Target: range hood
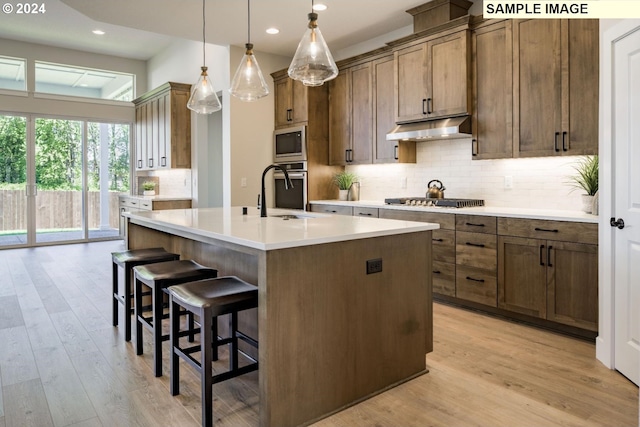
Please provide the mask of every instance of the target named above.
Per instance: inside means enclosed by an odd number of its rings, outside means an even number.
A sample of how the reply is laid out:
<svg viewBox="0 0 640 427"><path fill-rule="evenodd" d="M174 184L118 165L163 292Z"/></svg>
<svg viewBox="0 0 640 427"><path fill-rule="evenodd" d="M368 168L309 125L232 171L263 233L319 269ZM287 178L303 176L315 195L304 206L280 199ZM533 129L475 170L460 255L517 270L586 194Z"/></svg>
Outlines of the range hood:
<svg viewBox="0 0 640 427"><path fill-rule="evenodd" d="M407 140L419 141L434 140L464 138L471 137L471 123L470 116L462 116L429 121L403 124L398 125L387 134L386 138L388 141Z"/></svg>

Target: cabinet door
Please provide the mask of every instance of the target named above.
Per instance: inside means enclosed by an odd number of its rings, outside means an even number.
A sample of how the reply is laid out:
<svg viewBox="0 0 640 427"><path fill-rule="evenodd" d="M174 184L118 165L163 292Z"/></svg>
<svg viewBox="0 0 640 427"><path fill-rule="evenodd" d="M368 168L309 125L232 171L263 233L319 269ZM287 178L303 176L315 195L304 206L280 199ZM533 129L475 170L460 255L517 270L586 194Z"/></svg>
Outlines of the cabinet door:
<svg viewBox="0 0 640 427"><path fill-rule="evenodd" d="M189 90L172 90L170 95L165 96L165 114L164 118L166 138L166 161L167 167L176 168L191 168L191 111L186 107L190 94ZM164 160L160 156L160 163Z"/></svg>
<svg viewBox="0 0 640 427"><path fill-rule="evenodd" d="M157 99L147 102L146 115L146 132L147 137L146 141L147 151L147 168L152 169L156 167L157 149L156 135L158 130L154 131L154 125L157 125Z"/></svg>
<svg viewBox="0 0 640 427"><path fill-rule="evenodd" d="M563 105L563 134L562 155L582 155L598 153L598 115L599 83L599 25L597 20L569 19L566 23L568 33L563 52L567 72L564 76L563 87L566 93L564 97L565 101Z"/></svg>
<svg viewBox="0 0 640 427"><path fill-rule="evenodd" d="M513 154L513 103L512 42L511 21L507 20L496 24L481 28L475 31L472 37L472 81L474 105L472 116L473 126L472 159L486 159L511 158Z"/></svg>
<svg viewBox="0 0 640 427"><path fill-rule="evenodd" d="M290 79L291 85L291 107L292 111L291 114L292 124L298 124L308 122L308 88L298 81Z"/></svg>
<svg viewBox="0 0 640 427"><path fill-rule="evenodd" d="M366 164L372 162L373 120L372 72L372 67L371 62L351 68L349 71L351 91L351 151L349 161L353 164Z"/></svg>
<svg viewBox="0 0 640 427"><path fill-rule="evenodd" d="M561 152L562 104L561 20L543 19L531 19L533 20L513 21L514 83L514 157L551 156Z"/></svg>
<svg viewBox="0 0 640 427"><path fill-rule="evenodd" d="M171 117L170 110L170 95L166 94L158 99L157 108L157 141L158 149L157 168L169 168L171 163L167 162L170 152L171 137L170 128Z"/></svg>
<svg viewBox="0 0 640 427"><path fill-rule="evenodd" d="M547 319L569 325L594 331L598 330L598 245L593 245L549 241L547 248L547 263L548 273L547 296Z"/></svg>
<svg viewBox="0 0 640 427"><path fill-rule="evenodd" d="M430 41L426 44L427 54L427 67L426 71L427 81L426 91L427 95L427 116L431 118L460 114L466 114L470 112L468 105L469 96L468 77L468 31L462 32Z"/></svg>
<svg viewBox="0 0 640 427"><path fill-rule="evenodd" d="M136 120L136 127L135 125L136 132L135 155L135 161L134 168L137 170L143 170L146 163L145 156L146 158L146 129L144 122L146 119L146 115L145 106L143 105L135 108Z"/></svg>
<svg viewBox="0 0 640 427"><path fill-rule="evenodd" d="M276 108L275 115L276 128L289 126L292 119L291 114L291 79L287 78L282 78L284 79L277 80L273 83L274 87L275 107Z"/></svg>
<svg viewBox="0 0 640 427"><path fill-rule="evenodd" d="M394 100L395 118L396 122L408 122L422 119L427 117L426 102L426 60L425 56L426 48L426 44L419 44L414 46L399 50L394 53L395 70L394 71L394 85L396 89L394 92Z"/></svg>
<svg viewBox="0 0 640 427"><path fill-rule="evenodd" d="M347 162L347 151L351 146L350 136L351 134L350 111L350 98L349 75L348 70L342 72L334 79L330 81L329 86L329 159L330 165L345 165Z"/></svg>
<svg viewBox="0 0 640 427"><path fill-rule="evenodd" d="M507 236L498 236L498 307L507 310L541 318L546 318L546 244L546 240L520 238Z"/></svg>

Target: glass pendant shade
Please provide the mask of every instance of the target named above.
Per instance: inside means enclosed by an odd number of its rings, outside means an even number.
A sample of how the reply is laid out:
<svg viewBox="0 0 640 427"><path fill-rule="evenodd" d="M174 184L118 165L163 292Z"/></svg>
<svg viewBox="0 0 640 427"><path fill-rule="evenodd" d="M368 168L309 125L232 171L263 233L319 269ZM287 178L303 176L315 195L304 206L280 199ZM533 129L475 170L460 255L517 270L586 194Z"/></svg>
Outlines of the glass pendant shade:
<svg viewBox="0 0 640 427"><path fill-rule="evenodd" d="M255 56L253 53L253 45L250 43L246 43L246 51L234 76L229 90L230 94L238 98L243 101L248 102L254 101L269 94L269 90Z"/></svg>
<svg viewBox="0 0 640 427"><path fill-rule="evenodd" d="M317 25L317 13L309 13L309 25L299 44L293 59L288 70L288 74L292 79L301 81L305 86L320 86L325 82L334 78L338 75L338 69L325 41Z"/></svg>
<svg viewBox="0 0 640 427"><path fill-rule="evenodd" d="M222 107L212 84L207 75L207 67L203 65L201 75L192 92L187 104L188 108L200 114L210 114L214 112L219 111Z"/></svg>

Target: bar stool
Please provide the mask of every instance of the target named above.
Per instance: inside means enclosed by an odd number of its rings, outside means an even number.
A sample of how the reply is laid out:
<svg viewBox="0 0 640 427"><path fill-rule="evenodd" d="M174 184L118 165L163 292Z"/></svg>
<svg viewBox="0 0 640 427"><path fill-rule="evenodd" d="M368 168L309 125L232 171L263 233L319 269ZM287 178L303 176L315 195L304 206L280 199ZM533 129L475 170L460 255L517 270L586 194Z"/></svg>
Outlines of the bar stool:
<svg viewBox="0 0 640 427"><path fill-rule="evenodd" d="M258 288L234 276L225 276L220 278L187 283L169 287L170 303L170 337L171 342L170 377L170 392L174 396L179 394L179 358L183 359L200 373L201 381L202 411L202 425L208 427L213 425L212 385L259 369L257 361L238 349L238 338L258 349L258 342L238 330L238 312L258 307ZM181 308L200 316L200 345L182 348L179 343L180 321L179 312ZM213 348L231 343L229 354L229 370L212 376ZM230 337L213 341L212 322L216 317L230 313ZM239 367L238 360L240 352L253 363ZM190 354L201 351L200 362L194 358Z"/></svg>
<svg viewBox="0 0 640 427"><path fill-rule="evenodd" d="M163 295L167 293L167 287L197 280L209 279L217 277L217 270L203 266L192 260L176 260L137 266L133 268L135 285L134 294L134 301L136 325L136 355L143 355L143 335L142 330L143 326L152 332L153 344L154 373L156 377L162 376L162 342L169 340L169 334L162 335L162 318L168 318L169 314L164 315ZM194 328L193 313L185 311L189 318L189 328L180 336L189 335L189 341L193 342L193 337L196 332ZM143 293L142 288L143 284L150 288L151 296L151 306L143 306ZM144 317L143 312L152 310L152 317Z"/></svg>
<svg viewBox="0 0 640 427"><path fill-rule="evenodd" d="M179 259L179 254L170 253L161 248L150 248L148 249L138 249L112 253L112 280L113 306L112 310L113 322L113 326L118 326L118 303L124 306L125 317L125 341L131 341L131 321L133 290L131 285L132 281L132 270L134 266ZM118 267L123 267L125 280L124 286L123 295L119 295L118 290Z"/></svg>

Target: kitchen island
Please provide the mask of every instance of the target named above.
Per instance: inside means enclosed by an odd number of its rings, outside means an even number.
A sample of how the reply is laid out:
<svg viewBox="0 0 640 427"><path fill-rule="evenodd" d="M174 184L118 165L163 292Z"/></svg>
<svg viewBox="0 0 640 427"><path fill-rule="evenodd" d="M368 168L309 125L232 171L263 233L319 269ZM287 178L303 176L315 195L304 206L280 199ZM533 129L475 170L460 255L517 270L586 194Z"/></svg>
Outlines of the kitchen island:
<svg viewBox="0 0 640 427"><path fill-rule="evenodd" d="M438 228L437 224L370 218L348 217L271 209L267 218L260 218L259 212L250 207L248 215L243 215L241 207L139 212L128 214L128 247L132 249L161 246L182 256L218 269L220 275L235 275L259 287L259 308L241 318L241 328L259 341L259 376L260 426L288 426L305 425L426 372L425 354L432 351L432 318L431 275L417 272L431 272L431 231Z"/></svg>

